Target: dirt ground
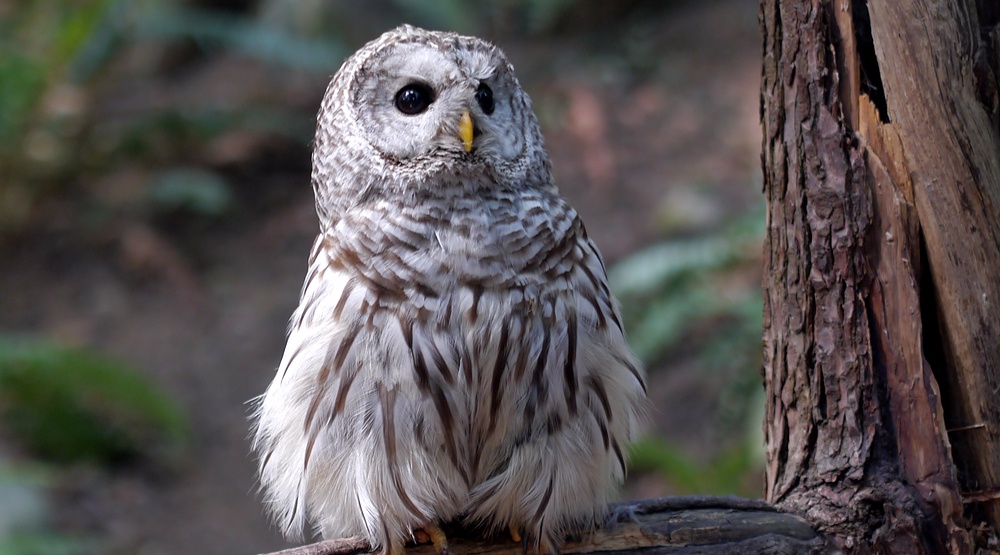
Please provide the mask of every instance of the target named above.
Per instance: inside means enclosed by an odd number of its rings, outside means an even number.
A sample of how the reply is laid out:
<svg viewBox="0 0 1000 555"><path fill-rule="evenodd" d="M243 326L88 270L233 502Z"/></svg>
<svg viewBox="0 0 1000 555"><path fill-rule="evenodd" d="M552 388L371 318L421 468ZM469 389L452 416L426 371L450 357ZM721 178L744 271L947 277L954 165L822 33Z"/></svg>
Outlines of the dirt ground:
<svg viewBox="0 0 1000 555"><path fill-rule="evenodd" d="M195 429L190 451L177 468L155 470L142 463L112 471L77 468L58 497L60 528L105 539L110 552L149 555L187 553L259 553L288 547L265 519L255 490L254 461L249 454L247 401L264 391L281 356L287 319L295 306L316 224L309 184L306 146L254 132L234 132L216 140L203 157L230 177L237 191L237 215L213 223L122 217L84 228L79 198L51 204L46 224L3 245L0 288L0 331L54 339L103 351L142 370L184 407ZM718 226L759 202L758 38L755 2L720 0L711 2L677 2L605 28L599 25L543 38L494 38L507 52L541 119L559 187L580 213L610 263L671 233L691 233ZM325 77L282 70L234 55L220 55L144 86L123 78L101 93L109 119L131 110L152 110L178 102L225 102L258 98L281 99L296 110L315 112L326 84ZM694 451L708 449L709 434L701 434L714 391L686 371L691 365L681 357L652 369L652 395L658 407L654 433L674 438ZM127 202L148 175L143 168L123 166L86 187L105 203ZM668 484L640 475L627 488L626 496L645 497L670 492ZM664 218L689 217L678 229L665 229Z"/></svg>

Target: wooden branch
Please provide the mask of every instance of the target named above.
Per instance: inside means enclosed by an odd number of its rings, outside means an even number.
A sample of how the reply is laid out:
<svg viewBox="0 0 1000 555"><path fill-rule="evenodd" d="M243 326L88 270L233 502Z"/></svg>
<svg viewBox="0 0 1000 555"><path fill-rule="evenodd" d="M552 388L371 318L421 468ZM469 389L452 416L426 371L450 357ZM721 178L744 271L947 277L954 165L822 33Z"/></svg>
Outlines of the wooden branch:
<svg viewBox="0 0 1000 555"><path fill-rule="evenodd" d="M615 553L620 555L669 553L674 554L751 554L766 553L778 555L811 554L823 552L825 548L824 540L800 517L779 512L772 506L762 501L730 497L687 496L661 498L621 503L612 506L608 523L600 529L580 536L568 538L560 553ZM523 555L525 547L504 534L485 539L476 531L449 525L444 527L449 537L449 551L454 554L488 553L492 555ZM269 555L349 555L369 552L369 545L362 537L324 541L273 553ZM434 555L434 549L431 544L407 545L407 555Z"/></svg>

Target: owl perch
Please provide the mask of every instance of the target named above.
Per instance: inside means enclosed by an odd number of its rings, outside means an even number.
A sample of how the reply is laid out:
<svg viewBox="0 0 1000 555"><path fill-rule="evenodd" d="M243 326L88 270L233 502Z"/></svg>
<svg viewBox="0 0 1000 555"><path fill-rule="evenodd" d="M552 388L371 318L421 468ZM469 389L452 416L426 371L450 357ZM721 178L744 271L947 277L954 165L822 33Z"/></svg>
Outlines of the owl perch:
<svg viewBox="0 0 1000 555"><path fill-rule="evenodd" d="M580 538L568 537L561 553L613 553L622 555L635 553L722 554L804 554L821 552L825 545L821 537L800 517L780 512L766 502L733 497L687 496L660 498L619 503L611 506L611 521L593 533ZM524 548L504 534L484 539L475 532L449 528L450 551L456 553L480 553L522 555ZM369 545L362 537L329 540L273 553L267 555L344 555L369 552ZM433 545L427 542L418 545L408 544L405 549L409 555L431 555L435 553Z"/></svg>

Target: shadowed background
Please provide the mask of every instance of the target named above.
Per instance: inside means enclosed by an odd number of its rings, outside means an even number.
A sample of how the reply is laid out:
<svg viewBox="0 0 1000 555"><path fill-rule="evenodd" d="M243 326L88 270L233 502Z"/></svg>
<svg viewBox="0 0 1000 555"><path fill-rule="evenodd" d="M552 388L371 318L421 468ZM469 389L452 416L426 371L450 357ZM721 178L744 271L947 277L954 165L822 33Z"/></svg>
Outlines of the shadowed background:
<svg viewBox="0 0 1000 555"><path fill-rule="evenodd" d="M696 492L760 496L760 244L764 227L760 195L758 106L759 48L755 3L742 0L683 1L503 0L473 5L452 0L318 1L122 0L0 2L0 553L254 553L287 547L262 515L249 448L246 401L264 391L280 358L287 319L295 307L316 225L309 179L309 142L324 86L345 56L382 32L403 22L482 36L503 47L535 104L560 190L580 213L608 261L611 283L621 299L630 342L649 367L654 413L646 437L636 446L625 498Z"/></svg>

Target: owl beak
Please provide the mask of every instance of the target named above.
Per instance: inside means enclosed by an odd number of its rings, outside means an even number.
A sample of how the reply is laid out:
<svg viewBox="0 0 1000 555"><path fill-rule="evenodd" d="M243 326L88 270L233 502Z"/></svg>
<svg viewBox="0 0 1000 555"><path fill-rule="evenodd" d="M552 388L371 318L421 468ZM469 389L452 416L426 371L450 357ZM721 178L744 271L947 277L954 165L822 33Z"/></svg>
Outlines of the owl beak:
<svg viewBox="0 0 1000 555"><path fill-rule="evenodd" d="M474 131L474 126L473 121L468 111L463 111L461 117L459 124L459 134L464 146L466 152L471 151L473 145Z"/></svg>

